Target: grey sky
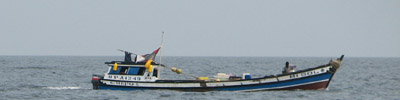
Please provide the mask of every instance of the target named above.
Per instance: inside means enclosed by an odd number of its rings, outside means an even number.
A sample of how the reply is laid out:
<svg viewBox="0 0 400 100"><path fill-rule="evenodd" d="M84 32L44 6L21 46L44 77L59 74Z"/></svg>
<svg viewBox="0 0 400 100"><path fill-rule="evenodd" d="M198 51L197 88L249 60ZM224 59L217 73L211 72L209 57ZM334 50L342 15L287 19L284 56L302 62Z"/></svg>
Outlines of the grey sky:
<svg viewBox="0 0 400 100"><path fill-rule="evenodd" d="M161 40L161 32L165 31L164 47L162 52L164 56L332 56L336 57L342 54L355 57L400 57L400 0L199 0L195 1L189 0L144 0L138 1L128 0L6 0L0 0L0 46L1 44L0 55L123 55L115 49L122 49L141 54L149 53L158 48Z"/></svg>

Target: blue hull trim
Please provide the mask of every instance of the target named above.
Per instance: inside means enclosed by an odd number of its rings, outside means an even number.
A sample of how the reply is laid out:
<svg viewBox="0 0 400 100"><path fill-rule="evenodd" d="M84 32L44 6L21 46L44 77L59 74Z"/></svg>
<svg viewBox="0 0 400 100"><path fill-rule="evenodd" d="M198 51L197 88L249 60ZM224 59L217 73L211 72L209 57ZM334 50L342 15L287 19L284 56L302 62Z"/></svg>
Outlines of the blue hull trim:
<svg viewBox="0 0 400 100"><path fill-rule="evenodd" d="M221 88L216 90L225 91L232 91L249 90L264 89L269 90L267 89L272 89L282 87L286 87L290 86L303 84L307 83L316 82L328 79L330 79L330 77L334 74L328 73L330 74L325 74L312 77L308 78L301 79L297 80L281 82L276 82L276 83L260 85L248 86L235 87L227 88Z"/></svg>
<svg viewBox="0 0 400 100"><path fill-rule="evenodd" d="M110 86L99 86L99 89L110 90L123 90L127 91L134 90L146 90L143 88L134 88L124 87Z"/></svg>
<svg viewBox="0 0 400 100"><path fill-rule="evenodd" d="M276 82L272 83L261 84L251 85L234 86L220 87L215 87L195 88L167 88L169 87L161 88L148 88L142 87L138 88L132 87L125 87L117 86L101 85L100 84L99 89L120 90L137 90L156 89L177 89L185 91L196 91L197 89L206 90L228 91L236 91L255 90L269 90L274 89L285 88L293 86L297 86L303 84L309 83L322 81L325 80L330 79L333 74L331 73L326 73L328 74L323 74L310 77L301 79L285 81Z"/></svg>

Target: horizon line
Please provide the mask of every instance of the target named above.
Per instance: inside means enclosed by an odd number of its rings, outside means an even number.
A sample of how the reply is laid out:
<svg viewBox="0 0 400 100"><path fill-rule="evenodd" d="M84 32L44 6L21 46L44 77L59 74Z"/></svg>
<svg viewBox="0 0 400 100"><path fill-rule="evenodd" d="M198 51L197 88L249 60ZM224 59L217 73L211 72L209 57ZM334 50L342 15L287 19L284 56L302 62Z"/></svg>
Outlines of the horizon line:
<svg viewBox="0 0 400 100"><path fill-rule="evenodd" d="M219 55L215 56L205 55L190 55L186 56L178 55L180 56L172 55L174 56L168 55L166 56L162 56L165 57L336 57L334 56L223 56ZM63 57L71 56L80 57L78 56L85 57L97 57L95 56L102 57L110 57L125 56L123 55L0 55L1 56L65 56ZM363 58L400 58L400 57L392 56L346 56L345 54L345 57ZM338 57L342 56L340 55L336 56ZM160 57L158 54L157 57Z"/></svg>

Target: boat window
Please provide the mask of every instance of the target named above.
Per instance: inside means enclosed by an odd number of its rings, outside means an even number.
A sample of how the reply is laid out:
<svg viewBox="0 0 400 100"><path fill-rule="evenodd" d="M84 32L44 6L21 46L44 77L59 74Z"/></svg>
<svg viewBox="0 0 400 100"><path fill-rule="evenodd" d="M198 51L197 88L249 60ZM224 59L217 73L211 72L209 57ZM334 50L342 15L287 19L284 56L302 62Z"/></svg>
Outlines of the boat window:
<svg viewBox="0 0 400 100"><path fill-rule="evenodd" d="M144 74L146 70L146 68L142 67L139 69L138 75L144 75Z"/></svg>
<svg viewBox="0 0 400 100"><path fill-rule="evenodd" d="M127 74L128 68L130 67L121 67L120 73L118 74Z"/></svg>
<svg viewBox="0 0 400 100"><path fill-rule="evenodd" d="M133 75L138 75L140 68L138 67L130 67L128 73L126 74Z"/></svg>
<svg viewBox="0 0 400 100"><path fill-rule="evenodd" d="M111 68L109 74L127 74L128 72L128 68L130 67L118 67L116 71L113 70L113 67L109 67Z"/></svg>
<svg viewBox="0 0 400 100"><path fill-rule="evenodd" d="M119 74L119 73L121 69L121 67L118 67L116 71L113 70L113 67L110 67L110 71L109 74Z"/></svg>
<svg viewBox="0 0 400 100"><path fill-rule="evenodd" d="M158 71L159 70L155 69L153 71L153 76L158 77L157 74L158 76Z"/></svg>
<svg viewBox="0 0 400 100"><path fill-rule="evenodd" d="M146 68L142 67L130 67L128 73L130 75L144 75L144 74L146 70Z"/></svg>

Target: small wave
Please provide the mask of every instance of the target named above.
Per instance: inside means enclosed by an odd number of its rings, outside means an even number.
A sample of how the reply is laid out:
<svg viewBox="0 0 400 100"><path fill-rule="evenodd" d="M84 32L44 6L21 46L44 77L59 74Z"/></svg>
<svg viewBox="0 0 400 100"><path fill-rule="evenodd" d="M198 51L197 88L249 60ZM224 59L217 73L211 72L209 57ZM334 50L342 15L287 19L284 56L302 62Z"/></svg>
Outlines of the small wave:
<svg viewBox="0 0 400 100"><path fill-rule="evenodd" d="M51 69L51 67L37 66L30 66L28 67L13 67L16 69L36 69L40 70L47 69Z"/></svg>
<svg viewBox="0 0 400 100"><path fill-rule="evenodd" d="M61 90L70 90L77 89L81 89L81 87L44 87L44 89L48 89Z"/></svg>

